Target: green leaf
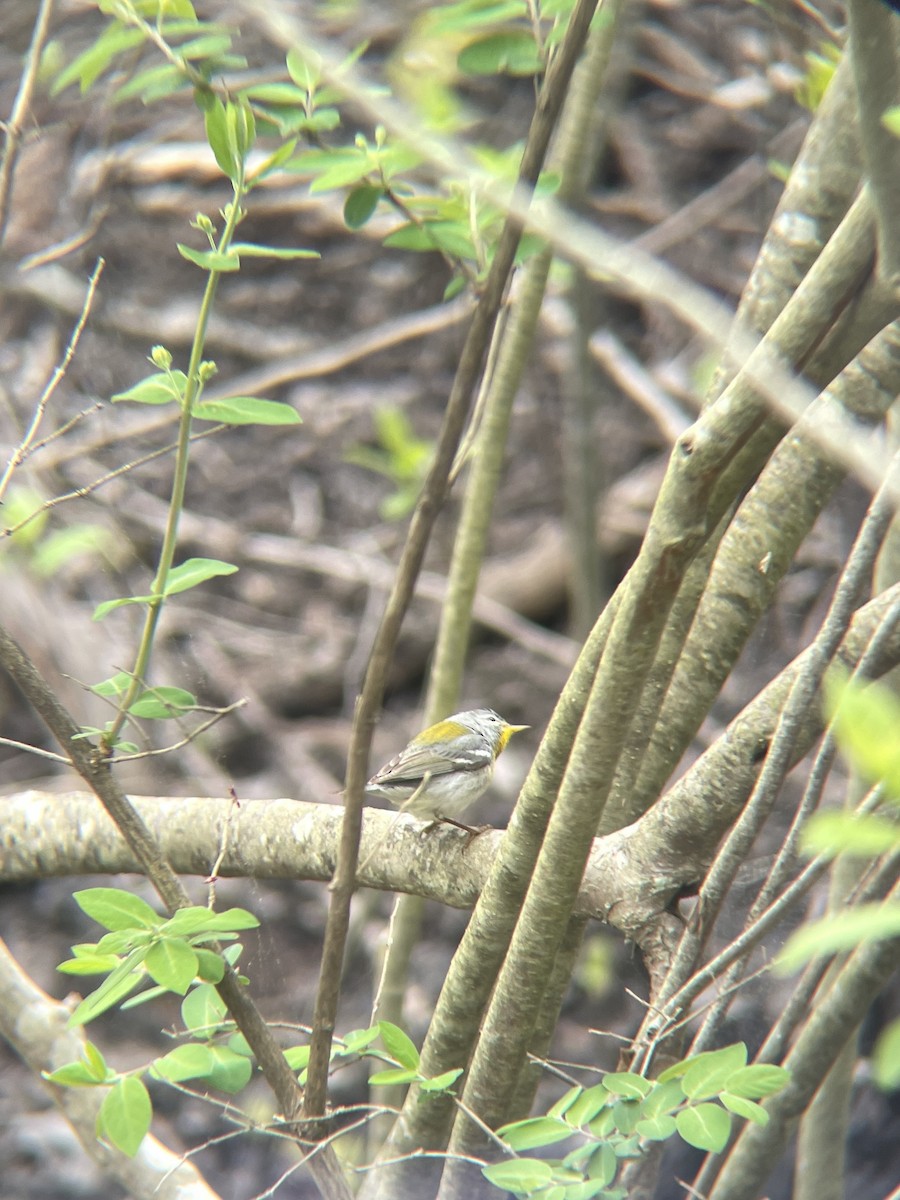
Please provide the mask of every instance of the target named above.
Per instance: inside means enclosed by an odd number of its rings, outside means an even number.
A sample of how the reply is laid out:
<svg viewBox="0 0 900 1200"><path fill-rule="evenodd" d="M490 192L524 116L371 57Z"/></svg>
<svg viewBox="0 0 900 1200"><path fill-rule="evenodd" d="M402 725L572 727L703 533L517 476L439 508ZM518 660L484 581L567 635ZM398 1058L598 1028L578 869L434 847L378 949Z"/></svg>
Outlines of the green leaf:
<svg viewBox="0 0 900 1200"><path fill-rule="evenodd" d="M374 1086L388 1086L412 1083L419 1079L418 1073L415 1069L399 1068L391 1068L375 1072L369 1077L369 1083Z"/></svg>
<svg viewBox="0 0 900 1200"><path fill-rule="evenodd" d="M235 1094L243 1089L253 1075L253 1064L250 1059L223 1046L210 1045L209 1050L214 1062L205 1077L211 1086L230 1094Z"/></svg>
<svg viewBox="0 0 900 1200"><path fill-rule="evenodd" d="M129 1157L134 1157L149 1129L152 1118L152 1106L148 1092L140 1079L133 1076L126 1076L110 1089L103 1101L97 1119L98 1134Z"/></svg>
<svg viewBox="0 0 900 1200"><path fill-rule="evenodd" d="M140 947L127 956L92 993L78 1004L67 1022L68 1028L74 1028L86 1024L100 1015L128 995L147 978L144 972L139 970L147 951L148 947Z"/></svg>
<svg viewBox="0 0 900 1200"><path fill-rule="evenodd" d="M345 223L349 229L358 229L365 225L376 210L379 201L384 194L383 189L377 186L369 185L362 185L350 192L345 200L343 214Z"/></svg>
<svg viewBox="0 0 900 1200"><path fill-rule="evenodd" d="M610 1094L601 1083L583 1091L565 1112L565 1119L571 1125L577 1127L585 1126L597 1116L606 1106L610 1101Z"/></svg>
<svg viewBox="0 0 900 1200"><path fill-rule="evenodd" d="M629 1072L611 1073L604 1076L602 1085L608 1092L626 1099L644 1099L653 1089L653 1083L642 1076Z"/></svg>
<svg viewBox="0 0 900 1200"><path fill-rule="evenodd" d="M397 1026L387 1021L378 1021L378 1029L382 1042L389 1055L402 1066L414 1071L418 1069L420 1058L419 1052L407 1034Z"/></svg>
<svg viewBox="0 0 900 1200"><path fill-rule="evenodd" d="M229 33L221 30L221 26L217 26L210 23L204 23L203 28L204 32L200 36L194 37L182 43L175 48L178 55L186 60L209 59L217 59L229 52L232 45L232 39Z"/></svg>
<svg viewBox="0 0 900 1200"><path fill-rule="evenodd" d="M461 1076L463 1072L462 1068L447 1071L433 1077L426 1079L420 1080L420 1090L427 1092L440 1092L448 1090L457 1079Z"/></svg>
<svg viewBox="0 0 900 1200"><path fill-rule="evenodd" d="M760 1126L768 1125L769 1115L765 1109L755 1102L740 1096L733 1095L728 1092L723 1092L719 1097L722 1104L730 1111L741 1117L747 1119Z"/></svg>
<svg viewBox="0 0 900 1200"><path fill-rule="evenodd" d="M885 1091L896 1088L900 1082L900 1018L892 1022L879 1036L873 1051L873 1077L877 1086Z"/></svg>
<svg viewBox="0 0 900 1200"><path fill-rule="evenodd" d="M125 694L131 680L131 675L123 671L91 687L90 690L94 693L101 696L114 696L119 697Z"/></svg>
<svg viewBox="0 0 900 1200"><path fill-rule="evenodd" d="M307 89L285 82L275 82L267 84L252 85L242 92L248 99L264 104L271 104L289 106L305 106L307 99Z"/></svg>
<svg viewBox="0 0 900 1200"><path fill-rule="evenodd" d="M289 261L301 259L319 259L322 255L317 251L303 248L289 247L276 247L253 243L235 242L230 248L230 252L236 253L241 257L272 258L284 261Z"/></svg>
<svg viewBox="0 0 900 1200"><path fill-rule="evenodd" d="M873 782L883 782L891 796L900 799L900 701L884 685L856 683L832 669L825 679L826 708L834 723L835 733L842 748L860 773Z"/></svg>
<svg viewBox="0 0 900 1200"><path fill-rule="evenodd" d="M607 1185L599 1181L584 1181L567 1185L564 1190L564 1200L590 1200L604 1193Z"/></svg>
<svg viewBox="0 0 900 1200"><path fill-rule="evenodd" d="M162 927L162 931L165 935L184 937L211 929L210 921L214 914L210 909L204 906L187 906L176 911L171 918L166 921Z"/></svg>
<svg viewBox="0 0 900 1200"><path fill-rule="evenodd" d="M860 814L845 812L832 811L815 814L805 825L802 838L803 849L809 853L826 855L831 858L844 854L875 858L883 852L895 850L900 844L900 831L896 823L874 814Z"/></svg>
<svg viewBox="0 0 900 1200"><path fill-rule="evenodd" d="M225 1026L230 1026L226 1005L211 984L201 984L188 993L181 1005L181 1016L185 1026L195 1037L206 1039L213 1037Z"/></svg>
<svg viewBox="0 0 900 1200"><path fill-rule="evenodd" d="M286 142L252 171L248 177L248 182L257 182L266 177L285 164L293 155L296 145L296 138Z"/></svg>
<svg viewBox="0 0 900 1200"><path fill-rule="evenodd" d="M745 1044L737 1043L718 1050L706 1052L693 1057L682 1082L685 1096L691 1099L701 1099L719 1094L737 1071L745 1066L747 1059L747 1049Z"/></svg>
<svg viewBox="0 0 900 1200"><path fill-rule="evenodd" d="M153 979L161 986L180 995L185 995L196 976L198 963L195 951L182 939L169 937L161 939L152 946L145 959L146 969Z"/></svg>
<svg viewBox="0 0 900 1200"><path fill-rule="evenodd" d="M51 1072L41 1071L42 1078L49 1082L62 1087L73 1087L96 1086L104 1080L98 1080L88 1066L82 1061L65 1064Z"/></svg>
<svg viewBox="0 0 900 1200"><path fill-rule="evenodd" d="M727 1143L731 1127L731 1119L727 1112L717 1104L703 1103L694 1107L683 1110L676 1115L675 1120L677 1131L685 1142L699 1150L716 1153L722 1150Z"/></svg>
<svg viewBox="0 0 900 1200"><path fill-rule="evenodd" d="M215 1065L215 1060L207 1046L194 1043L179 1046L153 1062L152 1073L156 1076L174 1082L195 1078L203 1078L209 1075Z"/></svg>
<svg viewBox="0 0 900 1200"><path fill-rule="evenodd" d="M235 565L219 560L204 558L192 558L172 569L166 582L164 595L169 596L186 591L212 578L234 574L238 569Z"/></svg>
<svg viewBox="0 0 900 1200"><path fill-rule="evenodd" d="M432 252L443 249L456 258L471 259L475 257L474 245L467 225L461 221L427 221L422 225L410 223L402 226L387 236L383 243L386 247L406 249L415 251Z"/></svg>
<svg viewBox="0 0 900 1200"><path fill-rule="evenodd" d="M90 47L81 54L66 68L60 73L52 87L52 94L57 94L73 83L79 82L82 95L88 90L100 75L104 73L118 55L141 44L144 40L144 34L140 29L127 28L117 21L104 31Z"/></svg>
<svg viewBox="0 0 900 1200"><path fill-rule="evenodd" d="M360 1054L369 1046L377 1040L380 1035L380 1028L376 1025L368 1028L350 1031L342 1038L343 1046L339 1048L341 1053L350 1054Z"/></svg>
<svg viewBox="0 0 900 1200"><path fill-rule="evenodd" d="M641 1109L638 1103L628 1100L619 1100L612 1106L613 1121L616 1129L621 1133L626 1136L634 1132L638 1121L641 1117Z"/></svg>
<svg viewBox="0 0 900 1200"><path fill-rule="evenodd" d="M310 1045L300 1045L302 1046L290 1047L284 1051L284 1056L292 1070L298 1071L306 1068L308 1064L311 1050Z"/></svg>
<svg viewBox="0 0 900 1200"><path fill-rule="evenodd" d="M112 402L128 401L153 405L160 405L176 401L180 402L183 398L187 383L187 376L181 370L154 374L144 379L126 391L111 396Z"/></svg>
<svg viewBox="0 0 900 1200"><path fill-rule="evenodd" d="M183 258L207 271L232 272L239 270L240 266L240 260L239 256L232 248L224 253L216 250L198 251L178 242L176 248Z"/></svg>
<svg viewBox="0 0 900 1200"><path fill-rule="evenodd" d="M74 976L86 976L98 974L106 974L116 968L121 961L118 955L112 954L96 954L92 955L82 955L74 959L59 964L56 969L61 973Z"/></svg>
<svg viewBox="0 0 900 1200"><path fill-rule="evenodd" d="M618 1160L612 1145L604 1143L597 1147L588 1164L587 1173L589 1179L608 1185L614 1179L618 1169Z"/></svg>
<svg viewBox="0 0 900 1200"><path fill-rule="evenodd" d="M482 1169L483 1176L496 1187L519 1193L529 1193L551 1184L553 1177L553 1170L549 1163L535 1159L520 1158L493 1164Z"/></svg>
<svg viewBox="0 0 900 1200"><path fill-rule="evenodd" d="M290 404L251 397L240 396L217 401L201 401L194 406L192 415L197 419L213 421L230 425L245 425L254 424L276 426L293 425L301 423L301 417Z"/></svg>
<svg viewBox="0 0 900 1200"><path fill-rule="evenodd" d="M510 31L491 34L471 43L458 54L457 63L459 70L465 74L478 75L495 75L501 73L517 76L529 76L543 71L544 65L532 36L524 31Z"/></svg>
<svg viewBox="0 0 900 1200"><path fill-rule="evenodd" d="M515 1151L528 1150L554 1144L574 1136L572 1126L560 1119L548 1117L536 1117L509 1124L498 1129L497 1133L510 1148Z"/></svg>
<svg viewBox="0 0 900 1200"><path fill-rule="evenodd" d="M297 49L292 49L287 53L286 64L288 72L292 80L306 92L311 92L316 88L321 78L321 65L317 57L312 54L303 55Z"/></svg>
<svg viewBox="0 0 900 1200"><path fill-rule="evenodd" d="M659 1141L668 1140L676 1131L676 1122L674 1118L666 1113L652 1118L646 1118L638 1121L635 1130L642 1138L653 1141Z"/></svg>
<svg viewBox="0 0 900 1200"><path fill-rule="evenodd" d="M798 929L789 939L776 959L776 970L783 974L789 973L810 959L853 949L865 940L881 940L900 935L900 904L886 904L874 902L860 905L853 909L828 916Z"/></svg>
<svg viewBox="0 0 900 1200"><path fill-rule="evenodd" d="M886 109L881 116L881 122L887 130L895 136L900 138L900 106L893 106Z"/></svg>
<svg viewBox="0 0 900 1200"><path fill-rule="evenodd" d="M110 612L122 607L129 605L150 603L154 598L152 595L146 595L131 597L122 597L107 601L97 605L92 615L92 620L97 621L103 618ZM123 749L122 745L116 748Z"/></svg>
<svg viewBox="0 0 900 1200"><path fill-rule="evenodd" d="M574 1086L566 1091L548 1110L546 1115L552 1117L561 1117L569 1111L575 1103L584 1093L584 1089L579 1086Z"/></svg>
<svg viewBox="0 0 900 1200"><path fill-rule="evenodd" d="M173 64L166 63L155 65L137 73L115 92L114 101L117 105L138 96L146 104L150 104L188 86L189 82L183 69Z"/></svg>
<svg viewBox="0 0 900 1200"><path fill-rule="evenodd" d="M163 920L143 899L120 889L98 887L75 892L72 896L82 911L103 927L111 931L119 931L137 928L152 930L159 927Z"/></svg>
<svg viewBox="0 0 900 1200"><path fill-rule="evenodd" d="M218 984L225 975L225 964L221 955L213 951L200 947L195 947L198 961L197 975L204 983Z"/></svg>
<svg viewBox="0 0 900 1200"><path fill-rule="evenodd" d="M207 917L206 928L214 932L232 932L257 928L261 925L259 919L252 913L245 909L238 907L233 907L218 913L208 912Z"/></svg>
<svg viewBox="0 0 900 1200"><path fill-rule="evenodd" d="M732 1095L754 1100L773 1094L783 1089L791 1079L791 1073L786 1068L774 1065L761 1063L751 1065L735 1072L728 1081L728 1092Z"/></svg>
<svg viewBox="0 0 900 1200"><path fill-rule="evenodd" d="M204 99L204 114L206 137L220 168L227 177L232 179L236 177L238 165L235 160L229 141L225 106L219 98L214 96L211 100Z"/></svg>
<svg viewBox="0 0 900 1200"><path fill-rule="evenodd" d="M133 702L128 711L131 716L147 719L169 719L181 716L196 708L196 698L184 689L172 686L162 686L146 690Z"/></svg>
<svg viewBox="0 0 900 1200"><path fill-rule="evenodd" d="M641 1103L641 1112L647 1118L651 1119L673 1110L683 1103L685 1097L681 1081L678 1077L663 1083L656 1083L653 1089Z"/></svg>

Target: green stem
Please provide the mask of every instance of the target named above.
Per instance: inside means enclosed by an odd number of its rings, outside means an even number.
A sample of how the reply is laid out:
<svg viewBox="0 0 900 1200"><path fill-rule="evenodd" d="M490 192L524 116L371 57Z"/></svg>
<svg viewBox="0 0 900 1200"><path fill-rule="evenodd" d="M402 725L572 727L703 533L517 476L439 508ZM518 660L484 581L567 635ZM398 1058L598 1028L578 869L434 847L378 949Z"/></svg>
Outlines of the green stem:
<svg viewBox="0 0 900 1200"><path fill-rule="evenodd" d="M151 596L130 681L115 718L102 740L102 748L108 752L114 747L131 707L147 677L157 628L165 597L165 592L175 553L180 516L183 508L188 469L194 403L199 397L201 385L199 372L210 318L221 272L217 270L210 270L200 307L189 362L176 448L174 475L165 531L157 569L151 587ZM226 213L226 223L216 248L218 253L225 253L229 247L242 213L241 202L245 193L244 164L233 182L234 198Z"/></svg>

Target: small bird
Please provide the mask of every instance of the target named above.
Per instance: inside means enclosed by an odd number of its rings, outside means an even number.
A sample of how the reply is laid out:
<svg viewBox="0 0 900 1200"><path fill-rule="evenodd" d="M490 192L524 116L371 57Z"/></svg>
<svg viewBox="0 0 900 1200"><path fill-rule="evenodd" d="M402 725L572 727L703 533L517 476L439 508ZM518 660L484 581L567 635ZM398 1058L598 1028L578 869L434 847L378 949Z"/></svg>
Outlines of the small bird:
<svg viewBox="0 0 900 1200"><path fill-rule="evenodd" d="M405 748L378 771L367 783L366 790L371 795L384 798L402 811L433 822L444 821L474 833L474 829L455 819L486 790L493 776L496 759L505 748L513 734L529 728L525 725L511 725L491 709L477 709L457 713L431 726L413 738Z"/></svg>

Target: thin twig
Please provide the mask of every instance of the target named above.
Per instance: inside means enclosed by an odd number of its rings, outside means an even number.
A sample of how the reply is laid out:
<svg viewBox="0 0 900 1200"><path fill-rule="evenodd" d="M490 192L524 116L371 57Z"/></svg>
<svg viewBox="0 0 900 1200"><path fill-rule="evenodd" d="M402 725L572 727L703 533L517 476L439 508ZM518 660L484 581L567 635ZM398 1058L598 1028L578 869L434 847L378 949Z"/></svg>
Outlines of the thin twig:
<svg viewBox="0 0 900 1200"><path fill-rule="evenodd" d="M5 126L5 142L0 165L0 246L5 239L9 215L9 203L13 174L26 118L29 110L52 12L53 0L40 0L31 41L25 59L25 66L9 120Z"/></svg>

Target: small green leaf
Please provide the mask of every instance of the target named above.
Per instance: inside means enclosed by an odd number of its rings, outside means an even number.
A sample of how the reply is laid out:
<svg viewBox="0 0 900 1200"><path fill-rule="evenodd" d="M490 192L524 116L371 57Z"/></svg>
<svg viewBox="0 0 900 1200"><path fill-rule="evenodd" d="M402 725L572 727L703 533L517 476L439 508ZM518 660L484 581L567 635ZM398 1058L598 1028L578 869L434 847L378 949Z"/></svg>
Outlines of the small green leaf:
<svg viewBox="0 0 900 1200"><path fill-rule="evenodd" d="M378 1021L378 1029L382 1042L389 1055L402 1066L413 1071L418 1069L420 1059L419 1052L407 1034L397 1026L387 1021Z"/></svg>
<svg viewBox="0 0 900 1200"><path fill-rule="evenodd" d="M526 76L541 72L544 66L533 37L524 31L510 31L491 34L471 43L460 52L456 63L463 74L483 75L495 75L501 73Z"/></svg>
<svg viewBox="0 0 900 1200"><path fill-rule="evenodd" d="M776 970L783 974L789 973L810 959L852 949L865 940L882 940L900 935L900 906L874 902L860 905L855 908L829 916L800 928L789 939L776 960Z"/></svg>
<svg viewBox="0 0 900 1200"><path fill-rule="evenodd" d="M117 674L91 687L91 691L100 696L114 696L119 697L125 694L132 678L127 672L118 672Z"/></svg>
<svg viewBox="0 0 900 1200"><path fill-rule="evenodd" d="M306 1068L308 1064L311 1048L309 1045L300 1045L302 1046L290 1047L284 1051L284 1056L292 1070L298 1071Z"/></svg>
<svg viewBox="0 0 900 1200"><path fill-rule="evenodd" d="M140 947L127 956L92 993L78 1004L67 1022L68 1028L74 1028L86 1024L100 1015L128 995L147 978L144 972L139 970L147 951L147 947Z"/></svg>
<svg viewBox="0 0 900 1200"><path fill-rule="evenodd" d="M483 1168L482 1173L486 1179L496 1187L519 1193L531 1193L550 1184L553 1178L553 1171L550 1164L541 1160L524 1158L519 1158L494 1164Z"/></svg>
<svg viewBox="0 0 900 1200"><path fill-rule="evenodd" d="M365 1029L359 1029L348 1032L342 1039L343 1044L340 1048L340 1053L351 1054L360 1054L380 1037L380 1028L376 1025Z"/></svg>
<svg viewBox="0 0 900 1200"><path fill-rule="evenodd" d="M588 1164L587 1173L589 1179L600 1182L607 1186L614 1179L618 1169L618 1160L613 1146L608 1143L604 1143L597 1147Z"/></svg>
<svg viewBox="0 0 900 1200"><path fill-rule="evenodd" d="M662 1083L656 1082L652 1092L647 1095L641 1104L641 1112L647 1119L652 1119L658 1116L672 1111L683 1103L685 1097L681 1081L678 1077Z"/></svg>
<svg viewBox="0 0 900 1200"><path fill-rule="evenodd" d="M791 1073L786 1068L774 1065L759 1063L745 1067L735 1072L728 1080L728 1092L732 1095L754 1100L773 1094L783 1089L791 1079Z"/></svg>
<svg viewBox="0 0 900 1200"><path fill-rule="evenodd" d="M728 1092L723 1092L719 1097L720 1102L731 1112L760 1126L768 1125L769 1115L765 1109L755 1102L740 1096L733 1095Z"/></svg>
<svg viewBox="0 0 900 1200"><path fill-rule="evenodd" d="M897 1087L900 1082L900 1019L896 1019L879 1035L873 1051L873 1078L878 1087L886 1091Z"/></svg>
<svg viewBox="0 0 900 1200"><path fill-rule="evenodd" d="M182 371L172 371L171 373L163 372L148 376L126 391L111 396L112 402L130 401L143 404L158 405L179 401L183 398L187 382L187 376Z"/></svg>
<svg viewBox="0 0 900 1200"><path fill-rule="evenodd" d="M150 948L145 960L146 969L157 984L180 995L185 995L196 976L198 963L195 951L182 939L169 937L161 939Z"/></svg>
<svg viewBox="0 0 900 1200"><path fill-rule="evenodd" d="M891 797L900 798L900 700L883 685L855 683L833 669L825 678L826 708L833 722L839 743L855 767L868 779L874 782L883 781Z"/></svg>
<svg viewBox="0 0 900 1200"><path fill-rule="evenodd" d="M874 814L857 814L846 812L831 811L814 814L803 829L802 842L803 849L809 853L826 855L831 859L843 854L867 857L876 857L882 853L894 850L900 845L900 830L895 822Z"/></svg>
<svg viewBox="0 0 900 1200"><path fill-rule="evenodd" d="M181 1005L181 1016L185 1026L195 1037L209 1039L219 1032L223 1026L231 1024L225 1004L211 984L201 984L188 993Z"/></svg>
<svg viewBox="0 0 900 1200"><path fill-rule="evenodd" d="M240 396L217 401L201 401L194 406L192 415L197 419L238 426L254 424L276 426L294 425L301 423L301 418L294 408L286 403L266 400L253 397Z"/></svg>
<svg viewBox="0 0 900 1200"><path fill-rule="evenodd" d="M82 911L103 927L111 931L119 931L139 928L151 930L160 927L163 919L141 898L120 889L98 887L75 892L73 897Z"/></svg>
<svg viewBox="0 0 900 1200"><path fill-rule="evenodd" d="M261 925L259 919L252 913L245 909L238 907L233 907L218 913L208 912L207 920L205 928L214 932L232 932L257 928Z"/></svg>
<svg viewBox="0 0 900 1200"><path fill-rule="evenodd" d="M131 716L146 719L169 719L178 717L196 708L196 699L192 694L181 688L170 686L163 686L146 690L133 702L128 711Z"/></svg>
<svg viewBox="0 0 900 1200"><path fill-rule="evenodd" d="M101 619L116 609L129 605L150 603L154 598L151 594L141 596L116 598L102 603L96 606L92 615L92 620L97 621ZM120 746L117 746L118 749L124 749Z"/></svg>
<svg viewBox="0 0 900 1200"><path fill-rule="evenodd" d="M237 173L237 165L229 142L225 106L218 97L204 100L204 114L206 137L220 168L226 176L233 179Z"/></svg>
<svg viewBox="0 0 900 1200"><path fill-rule="evenodd" d="M93 44L60 73L53 86L52 93L57 94L73 83L78 82L83 95L100 76L104 73L118 55L141 44L144 40L144 33L138 29L124 27L121 23L115 22L102 33Z"/></svg>
<svg viewBox="0 0 900 1200"><path fill-rule="evenodd" d="M372 1073L369 1079L369 1083L374 1086L388 1086L412 1083L418 1080L418 1073L415 1069L399 1068L391 1068Z"/></svg>
<svg viewBox="0 0 900 1200"><path fill-rule="evenodd" d="M621 1072L604 1075L602 1085L608 1092L626 1099L644 1099L652 1090L654 1085L650 1080L630 1072Z"/></svg>
<svg viewBox="0 0 900 1200"><path fill-rule="evenodd" d="M717 1153L723 1149L727 1143L731 1128L731 1119L727 1112L717 1104L703 1103L694 1107L683 1110L675 1116L677 1131L685 1142L697 1149L709 1152Z"/></svg>
<svg viewBox="0 0 900 1200"><path fill-rule="evenodd" d="M169 596L186 591L212 578L234 574L239 569L235 565L219 560L204 558L191 558L171 570L165 586L165 595Z"/></svg>
<svg viewBox="0 0 900 1200"><path fill-rule="evenodd" d="M610 1102L610 1094L601 1083L590 1088L583 1090L565 1114L566 1122L575 1127L587 1126Z"/></svg>
<svg viewBox="0 0 900 1200"><path fill-rule="evenodd" d="M141 1080L133 1076L126 1076L110 1089L103 1101L97 1119L98 1134L129 1157L134 1157L149 1129L152 1118L152 1106L149 1095Z"/></svg>
<svg viewBox="0 0 900 1200"><path fill-rule="evenodd" d="M384 193L382 188L371 185L362 185L350 192L345 200L343 214L345 223L349 229L358 229L365 225L376 210L379 201Z"/></svg>
<svg viewBox="0 0 900 1200"><path fill-rule="evenodd" d="M648 1118L638 1121L635 1130L642 1138L653 1141L663 1141L671 1137L676 1131L676 1120L666 1113L652 1118Z"/></svg>
<svg viewBox="0 0 900 1200"><path fill-rule="evenodd" d="M235 242L230 248L230 253L235 253L242 257L271 258L286 261L302 259L319 259L321 256L319 252L303 248L291 247L275 247L252 243Z"/></svg>
<svg viewBox="0 0 900 1200"><path fill-rule="evenodd" d="M616 1129L621 1133L626 1136L634 1132L637 1123L641 1118L641 1108L639 1104L630 1100L619 1100L612 1107L613 1120Z"/></svg>
<svg viewBox="0 0 900 1200"><path fill-rule="evenodd" d="M881 121L885 128L896 137L900 138L900 106L894 106L886 109L882 114Z"/></svg>
<svg viewBox="0 0 900 1200"><path fill-rule="evenodd" d="M197 976L204 982L214 984L221 982L225 972L225 964L221 955L213 951L200 947L194 947L198 960Z"/></svg>
<svg viewBox="0 0 900 1200"><path fill-rule="evenodd" d="M450 1070L436 1076L426 1079L420 1081L420 1090L428 1092L440 1092L448 1090L452 1085L463 1073L462 1068Z"/></svg>
<svg viewBox="0 0 900 1200"><path fill-rule="evenodd" d="M172 64L158 64L139 72L117 89L114 95L114 103L120 104L135 97L140 98L144 104L150 104L188 86L188 79L181 68Z"/></svg>
<svg viewBox="0 0 900 1200"><path fill-rule="evenodd" d="M95 954L93 955L83 955L59 964L56 969L61 973L74 976L86 976L98 974L106 974L116 968L121 961L118 955L110 954Z"/></svg>
<svg viewBox="0 0 900 1200"><path fill-rule="evenodd" d="M745 1043L737 1043L718 1050L706 1052L693 1057L682 1082L685 1095L690 1099L701 1099L720 1094L735 1073L746 1065L747 1057L747 1049Z"/></svg>
<svg viewBox="0 0 900 1200"><path fill-rule="evenodd" d="M205 1076L211 1086L230 1094L235 1094L246 1086L253 1074L253 1063L246 1056L238 1054L224 1046L210 1045L209 1050L213 1058L212 1067Z"/></svg>
<svg viewBox="0 0 900 1200"><path fill-rule="evenodd" d="M214 250L199 251L177 242L176 247L183 258L207 271L232 272L239 270L240 266L240 257L232 248L225 252Z"/></svg>
<svg viewBox="0 0 900 1200"><path fill-rule="evenodd" d="M215 1060L207 1046L194 1043L179 1046L155 1061L152 1068L153 1074L171 1082L178 1082L189 1079L206 1077L214 1068Z"/></svg>
<svg viewBox="0 0 900 1200"><path fill-rule="evenodd" d="M501 1128L497 1132L509 1148L517 1152L548 1146L567 1139L573 1136L573 1128L562 1119L546 1117L535 1117L512 1123Z"/></svg>

